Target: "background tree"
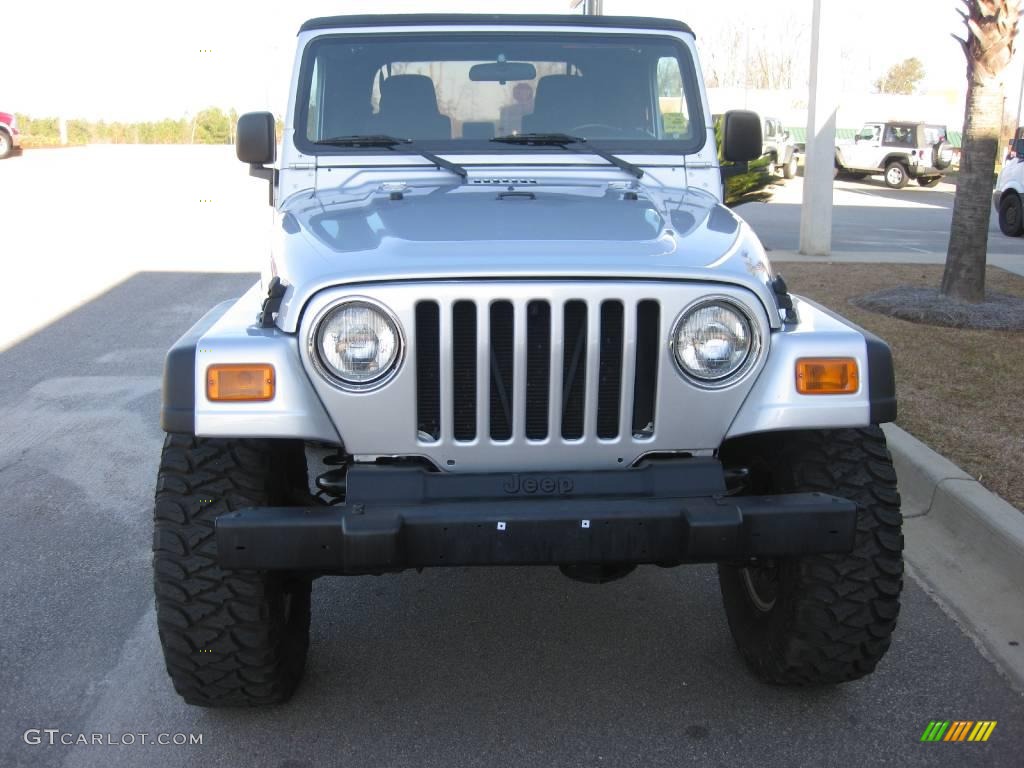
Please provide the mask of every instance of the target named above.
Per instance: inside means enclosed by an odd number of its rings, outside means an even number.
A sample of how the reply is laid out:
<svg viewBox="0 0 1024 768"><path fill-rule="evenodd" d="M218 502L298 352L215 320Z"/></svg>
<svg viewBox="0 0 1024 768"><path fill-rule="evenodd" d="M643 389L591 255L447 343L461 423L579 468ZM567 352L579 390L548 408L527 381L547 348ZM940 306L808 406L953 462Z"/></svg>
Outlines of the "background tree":
<svg viewBox="0 0 1024 768"><path fill-rule="evenodd" d="M981 302L984 298L988 232L994 169L998 150L1003 104L1002 73L1012 58L1019 23L1021 0L962 0L967 10L960 12L968 31L966 40L958 38L966 57L968 84L959 176L955 197L950 236L941 292L946 297L969 302Z"/></svg>
<svg viewBox="0 0 1024 768"><path fill-rule="evenodd" d="M890 67L886 74L874 83L876 90L880 93L902 94L907 95L912 94L925 74L922 62L915 57L910 57Z"/></svg>
<svg viewBox="0 0 1024 768"><path fill-rule="evenodd" d="M195 117L194 122L195 128L194 143L213 144L228 144L231 140L231 126L229 117L222 109L215 107L210 107L199 112Z"/></svg>

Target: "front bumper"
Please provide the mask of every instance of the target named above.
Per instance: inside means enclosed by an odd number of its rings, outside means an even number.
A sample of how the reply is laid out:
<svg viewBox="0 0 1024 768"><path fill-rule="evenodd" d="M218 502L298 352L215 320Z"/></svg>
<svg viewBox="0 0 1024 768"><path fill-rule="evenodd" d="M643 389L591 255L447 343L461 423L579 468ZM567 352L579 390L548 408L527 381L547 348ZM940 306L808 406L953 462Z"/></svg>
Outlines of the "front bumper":
<svg viewBox="0 0 1024 768"><path fill-rule="evenodd" d="M216 523L218 562L224 568L358 574L434 566L640 563L675 564L851 551L856 528L856 505L850 501L816 493L765 496L726 496L722 466L714 459L676 459L647 463L631 470L594 472L454 475L400 467L354 467L348 471L346 503L337 506L248 508L221 516Z"/></svg>

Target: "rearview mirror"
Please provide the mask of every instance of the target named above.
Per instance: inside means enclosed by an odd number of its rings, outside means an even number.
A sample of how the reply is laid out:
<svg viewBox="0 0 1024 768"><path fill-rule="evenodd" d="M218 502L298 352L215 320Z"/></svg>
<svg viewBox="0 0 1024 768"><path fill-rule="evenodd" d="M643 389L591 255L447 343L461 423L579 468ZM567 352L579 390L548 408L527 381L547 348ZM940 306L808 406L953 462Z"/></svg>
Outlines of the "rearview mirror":
<svg viewBox="0 0 1024 768"><path fill-rule="evenodd" d="M276 146L275 123L273 115L268 112L253 112L244 114L238 119L236 134L236 154L239 160L249 164L262 166L273 163L276 158Z"/></svg>
<svg viewBox="0 0 1024 768"><path fill-rule="evenodd" d="M732 110L724 114L722 156L725 161L736 162L745 162L759 158L762 153L762 131L761 120L755 112L742 110Z"/></svg>
<svg viewBox="0 0 1024 768"><path fill-rule="evenodd" d="M498 82L502 84L508 81L534 80L537 75L536 68L531 64L523 62L496 62L476 64L469 69L469 80L477 82Z"/></svg>

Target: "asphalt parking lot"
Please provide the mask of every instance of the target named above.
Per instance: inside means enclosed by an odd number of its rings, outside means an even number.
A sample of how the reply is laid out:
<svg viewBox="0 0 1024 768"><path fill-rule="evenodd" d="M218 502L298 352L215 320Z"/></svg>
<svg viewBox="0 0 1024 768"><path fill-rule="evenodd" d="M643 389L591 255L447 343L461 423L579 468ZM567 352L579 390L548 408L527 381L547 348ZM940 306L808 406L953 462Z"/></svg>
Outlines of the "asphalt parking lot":
<svg viewBox="0 0 1024 768"><path fill-rule="evenodd" d="M1024 742L1024 700L954 619L912 578L906 578L903 611L891 651L873 677L829 690L791 690L761 686L745 671L728 635L713 567L642 568L624 581L598 587L568 581L553 568L457 569L394 576L320 580L314 587L312 648L305 684L289 705L258 711L207 711L184 706L166 678L156 636L150 577L151 501L162 436L157 422L163 353L209 306L250 286L265 254L266 192L223 147L89 148L35 153L0 164L0 186L6 197L0 218L9 303L0 345L0 556L6 576L0 609L0 766L405 766L901 765L1019 766ZM874 222L886 216L914 231L933 231L952 201L950 190L905 190L909 196L938 195L916 205L859 182L853 194ZM64 734L202 734L202 746L26 745L28 729L57 729ZM932 719L999 721L986 744L921 744L922 731ZM799 185L791 183L775 204L741 208L770 247L791 248L792 222L780 212ZM899 242L926 242L903 232Z"/></svg>
<svg viewBox="0 0 1024 768"><path fill-rule="evenodd" d="M945 254L947 250L955 187L945 181L933 188L923 188L912 182L901 191L887 188L880 176L861 180L835 179L833 196L833 250L838 253L853 252L907 254L910 259L919 254ZM798 249L803 179L799 177L792 180L779 180L773 188L770 203L753 202L740 205L736 209L756 230L768 251L794 251ZM1000 232L994 213L989 224L988 253L992 256L1024 256L1024 239L1006 237Z"/></svg>

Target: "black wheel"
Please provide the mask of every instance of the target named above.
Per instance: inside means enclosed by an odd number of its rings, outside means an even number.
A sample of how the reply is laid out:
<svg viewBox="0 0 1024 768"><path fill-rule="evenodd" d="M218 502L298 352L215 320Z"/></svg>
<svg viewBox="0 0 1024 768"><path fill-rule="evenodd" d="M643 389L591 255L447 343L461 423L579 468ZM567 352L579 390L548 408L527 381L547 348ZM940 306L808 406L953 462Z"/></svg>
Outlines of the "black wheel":
<svg viewBox="0 0 1024 768"><path fill-rule="evenodd" d="M930 176L928 177L918 177L917 181L920 186L930 188L937 186L940 182L942 178L941 176Z"/></svg>
<svg viewBox="0 0 1024 768"><path fill-rule="evenodd" d="M252 571L227 571L217 566L214 520L223 513L244 507L285 503L301 469L304 477L305 459L301 443L284 441L207 439L168 434L163 449L155 500L154 571L158 630L168 672L176 690L188 703L206 707L263 705L283 702L291 696L302 677L308 648L311 586L309 579Z"/></svg>
<svg viewBox="0 0 1024 768"><path fill-rule="evenodd" d="M885 168L884 176L885 184L891 188L898 189L905 187L908 182L909 176L906 168L900 161L891 161Z"/></svg>
<svg viewBox="0 0 1024 768"><path fill-rule="evenodd" d="M5 159L13 152L13 142L10 136L4 130L0 130L0 159Z"/></svg>
<svg viewBox="0 0 1024 768"><path fill-rule="evenodd" d="M999 203L999 213L998 217L1000 229L1006 236L1017 237L1024 233L1024 211L1020 197L1012 191L1005 194Z"/></svg>
<svg viewBox="0 0 1024 768"><path fill-rule="evenodd" d="M882 431L877 427L861 429L781 433L742 441L736 449L726 445L722 458L741 461L751 467L756 492L823 492L850 499L859 505L855 549L847 554L818 555L746 564L719 564L719 578L729 626L742 657L760 679L769 683L799 685L834 684L857 679L872 672L888 648L897 620L903 571L900 502L896 487L896 477Z"/></svg>
<svg viewBox="0 0 1024 768"><path fill-rule="evenodd" d="M792 179L796 177L798 169L798 162L796 157L792 156L785 164L783 167L783 174L785 179Z"/></svg>

